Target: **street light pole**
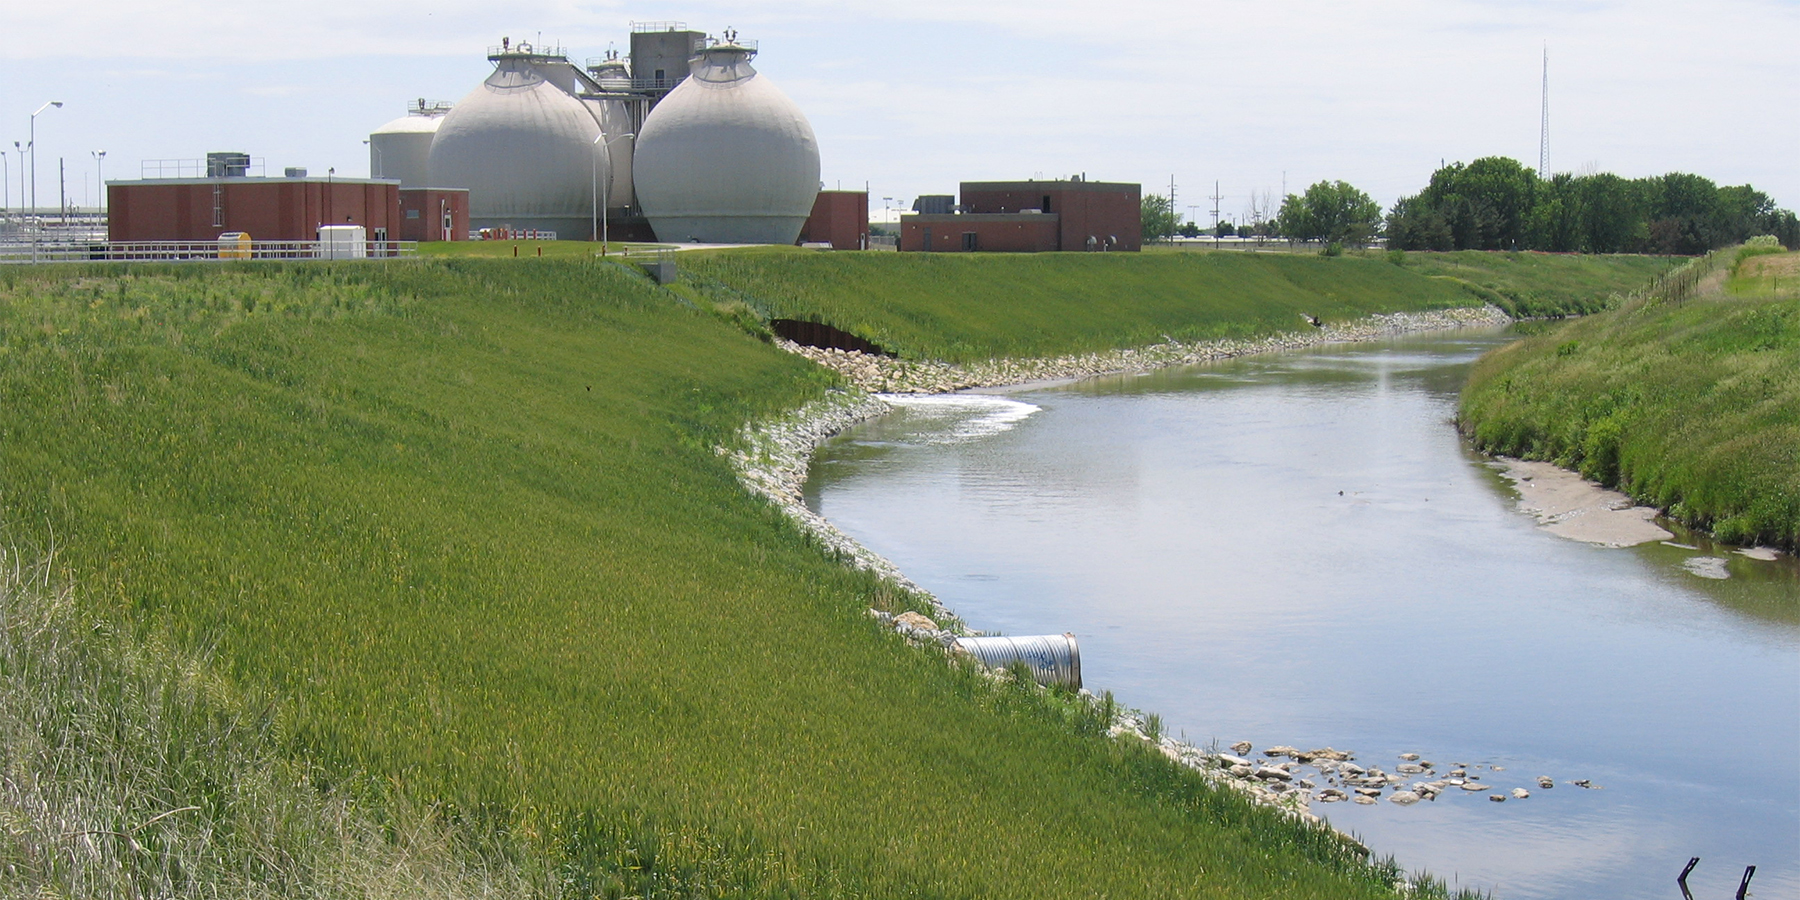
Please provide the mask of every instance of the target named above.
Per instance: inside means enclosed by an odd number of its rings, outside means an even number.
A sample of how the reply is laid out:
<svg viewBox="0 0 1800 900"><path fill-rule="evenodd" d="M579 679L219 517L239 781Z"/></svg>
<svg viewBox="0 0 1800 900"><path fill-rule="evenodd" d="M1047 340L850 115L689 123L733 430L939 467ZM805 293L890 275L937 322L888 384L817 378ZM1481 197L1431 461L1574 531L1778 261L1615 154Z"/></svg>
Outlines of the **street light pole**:
<svg viewBox="0 0 1800 900"><path fill-rule="evenodd" d="M62 101L48 101L30 115L30 128L29 145L31 152L30 166L31 186L31 205L34 210L37 206L36 193L35 159L36 155L35 146L35 120L37 116L52 107L61 108L63 105Z"/></svg>
<svg viewBox="0 0 1800 900"><path fill-rule="evenodd" d="M90 151L96 162L96 188L97 194L96 207L102 211L105 207L106 195L103 178L103 161L106 155L106 150Z"/></svg>
<svg viewBox="0 0 1800 900"><path fill-rule="evenodd" d="M10 208L10 189L9 166L6 152L0 149L0 210L6 210Z"/></svg>
<svg viewBox="0 0 1800 900"><path fill-rule="evenodd" d="M595 206L594 217L597 221L597 230L602 238L602 249L601 256L607 256L609 246L608 233L611 174L609 150L609 177L603 198L597 175L598 160L601 154L597 152L592 155L593 183L591 195ZM611 139L606 139L603 132L597 135L592 144L603 149L608 148L613 141L629 138L635 138L635 133L626 133L618 135Z"/></svg>

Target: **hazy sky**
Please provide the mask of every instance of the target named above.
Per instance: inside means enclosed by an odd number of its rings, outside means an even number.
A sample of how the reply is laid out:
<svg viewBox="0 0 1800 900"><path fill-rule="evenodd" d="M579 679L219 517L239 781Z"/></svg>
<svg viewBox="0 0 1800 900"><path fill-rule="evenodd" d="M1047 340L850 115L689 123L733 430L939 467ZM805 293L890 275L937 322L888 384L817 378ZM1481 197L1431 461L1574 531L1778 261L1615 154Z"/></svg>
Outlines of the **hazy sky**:
<svg viewBox="0 0 1800 900"><path fill-rule="evenodd" d="M1800 0L1726 0L1722 2L1216 2L957 0L739 2L516 2L321 0L240 3L5 0L0 6L0 148L6 152L9 204L19 203L21 165L11 143L26 141L29 114L47 99L66 101L38 118L38 201L57 202L57 157L66 157L71 200L83 204L95 194L92 150L105 149L107 178L137 177L142 159L197 158L212 150L240 150L265 159L271 175L290 165L367 174L366 133L400 114L409 98L460 99L490 71L484 51L503 36L563 44L577 60L627 46L630 21L678 20L714 34L730 25L762 45L756 65L799 103L820 138L826 186L870 187L874 209L925 193L955 193L958 181L1070 175L1136 182L1164 194L1173 175L1181 208L1208 223L1216 179L1225 218L1239 218L1253 192L1297 191L1319 179L1347 179L1386 204L1421 187L1440 162L1504 154L1537 165L1541 52L1550 48L1551 168L1638 176L1678 170L1760 187L1787 208L1800 208Z"/></svg>

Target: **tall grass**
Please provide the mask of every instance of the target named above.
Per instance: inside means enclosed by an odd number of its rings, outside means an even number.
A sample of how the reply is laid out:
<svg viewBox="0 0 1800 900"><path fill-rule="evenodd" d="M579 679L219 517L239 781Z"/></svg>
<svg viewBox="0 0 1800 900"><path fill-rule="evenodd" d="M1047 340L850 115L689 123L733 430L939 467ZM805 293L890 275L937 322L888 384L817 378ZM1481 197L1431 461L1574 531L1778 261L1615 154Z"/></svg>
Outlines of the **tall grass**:
<svg viewBox="0 0 1800 900"><path fill-rule="evenodd" d="M73 781L37 807L44 826L19 859L85 829L119 875L130 845L189 826L239 843L198 846L170 879L142 881L143 894L219 891L280 871L276 893L334 895L354 877L280 855L319 836L320 853L353 856L345 871L397 872L395 893L541 892L560 896L1355 897L1388 895L1393 870L1363 866L1332 836L1213 789L1140 743L1108 740L1075 703L1028 691L1007 691L910 648L863 616L882 586L820 552L787 519L741 490L717 449L746 423L822 395L834 378L620 268L594 260L15 268L0 274L0 514L21 541L63 545L50 581L77 585L81 620L119 629L121 644L207 655L151 657L105 678L149 688L92 688L97 705L57 713L53 704L7 745L25 759L45 722L93 719L97 734L143 733L101 761L142 753L141 775L110 761L45 777ZM59 812L99 781L116 791L103 816ZM391 861L419 843L444 847L420 876ZM154 693L163 684L195 684L192 702ZM45 873L51 891L92 876ZM152 721L174 702L173 725Z"/></svg>
<svg viewBox="0 0 1800 900"><path fill-rule="evenodd" d="M1800 289L1740 291L1742 261L1760 249L1720 251L1660 280L1657 290L1636 297L1617 310L1585 319L1493 352L1477 366L1461 402L1461 426L1483 450L1559 462L1657 507L1728 542L1765 542L1794 547L1800 540ZM1791 260L1794 253L1764 259Z"/></svg>
<svg viewBox="0 0 1800 900"><path fill-rule="evenodd" d="M0 548L0 803L0 898L292 897L394 898L427 895L449 898L520 897L544 893L509 856L470 844L433 809L412 804L377 784L340 784L279 754L269 705L251 700L218 676L204 656L159 642L140 642L80 609L68 585L55 583L49 558L27 560Z"/></svg>

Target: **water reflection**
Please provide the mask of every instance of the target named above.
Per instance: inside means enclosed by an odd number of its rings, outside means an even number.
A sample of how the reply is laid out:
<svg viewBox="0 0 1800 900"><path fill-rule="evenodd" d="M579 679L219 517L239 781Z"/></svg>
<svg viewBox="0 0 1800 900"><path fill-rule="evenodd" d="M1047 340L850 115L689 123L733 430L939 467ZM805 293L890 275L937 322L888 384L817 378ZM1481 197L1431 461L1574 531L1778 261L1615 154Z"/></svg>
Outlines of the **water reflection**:
<svg viewBox="0 0 1800 900"><path fill-rule="evenodd" d="M1514 510L1511 488L1460 442L1449 423L1468 363L1501 336L1460 335L1274 356L1036 390L1013 397L1038 409L977 435L961 419L909 409L862 427L822 451L808 487L809 503L941 596L976 627L1013 633L1077 632L1089 683L1153 711L1190 739L1346 746L1382 766L1409 750L1439 761L1499 764L1533 797L1501 804L1463 795L1413 807L1316 806L1401 862L1515 897L1674 896L1672 878L1691 854L1706 857L1705 874L1757 863L1757 889L1766 896L1800 893L1800 774L1791 766L1739 768L1742 760L1788 759L1800 746L1800 584L1791 558L1774 564L1732 556L1726 582L1693 577L1680 562L1719 550L1678 534L1698 551L1658 545L1611 551L1550 537ZM1534 789L1538 775L1591 779L1605 790Z"/></svg>

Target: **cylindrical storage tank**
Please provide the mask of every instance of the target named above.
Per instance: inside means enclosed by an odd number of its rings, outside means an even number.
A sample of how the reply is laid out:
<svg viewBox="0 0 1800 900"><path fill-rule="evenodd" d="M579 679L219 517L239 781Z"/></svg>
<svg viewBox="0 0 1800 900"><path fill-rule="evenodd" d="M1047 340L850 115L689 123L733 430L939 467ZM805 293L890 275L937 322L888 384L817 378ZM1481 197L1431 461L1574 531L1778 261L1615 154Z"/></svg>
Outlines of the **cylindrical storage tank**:
<svg viewBox="0 0 1800 900"><path fill-rule="evenodd" d="M432 187L429 175L429 153L436 131L443 120L442 116L413 113L394 120L371 132L369 140L371 178L398 178L403 189Z"/></svg>
<svg viewBox="0 0 1800 900"><path fill-rule="evenodd" d="M1023 662L1030 668L1037 683L1049 686L1059 686L1078 691L1082 684L1081 679L1079 649L1074 634L1010 637L997 636L957 638L956 649L967 653L989 668L1004 670L1016 662Z"/></svg>
<svg viewBox="0 0 1800 900"><path fill-rule="evenodd" d="M635 148L634 179L638 203L661 241L794 244L811 211L820 184L818 144L808 121L793 102L748 63L754 51L732 42L704 48L691 64L691 75L657 104L646 119Z"/></svg>
<svg viewBox="0 0 1800 900"><path fill-rule="evenodd" d="M430 148L429 167L433 187L469 189L471 228L508 227L554 231L562 239L584 239L592 236L597 180L607 171L606 148L594 142L600 131L597 121L579 100L544 79L522 60L501 59L494 73L445 115Z"/></svg>

